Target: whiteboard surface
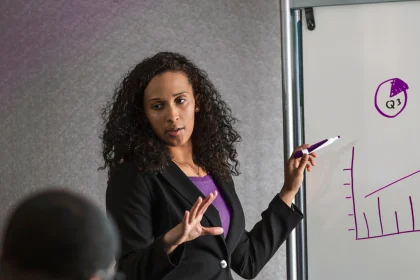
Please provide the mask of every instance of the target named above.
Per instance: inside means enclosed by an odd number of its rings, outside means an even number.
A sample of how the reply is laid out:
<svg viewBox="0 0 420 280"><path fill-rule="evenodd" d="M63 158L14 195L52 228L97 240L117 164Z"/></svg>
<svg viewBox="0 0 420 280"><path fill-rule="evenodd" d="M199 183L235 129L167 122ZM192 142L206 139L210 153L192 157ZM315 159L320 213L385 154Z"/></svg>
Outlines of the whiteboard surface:
<svg viewBox="0 0 420 280"><path fill-rule="evenodd" d="M312 32L303 27L303 59L305 142L313 143L326 138L341 135L340 140L318 152L317 166L307 176L307 198L308 274L310 280L418 279L420 255L420 31L417 23L420 12L420 2L406 2L326 7L315 8L317 28Z"/></svg>

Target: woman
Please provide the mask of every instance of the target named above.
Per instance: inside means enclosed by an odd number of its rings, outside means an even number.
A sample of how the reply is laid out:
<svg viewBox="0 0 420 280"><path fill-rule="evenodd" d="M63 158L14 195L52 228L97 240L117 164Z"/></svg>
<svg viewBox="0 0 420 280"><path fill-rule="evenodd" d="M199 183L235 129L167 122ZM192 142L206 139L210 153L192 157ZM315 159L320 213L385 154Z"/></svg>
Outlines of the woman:
<svg viewBox="0 0 420 280"><path fill-rule="evenodd" d="M240 140L240 136L233 126L235 122L230 110L204 72L181 54L162 52L146 59L137 65L124 79L103 111L105 126L103 137L103 155L109 178L106 196L107 211L115 219L122 237L122 257L118 261L119 270L125 273L130 280L189 279L232 279L230 268L244 278L254 278L270 259L303 217L301 212L293 205L292 201L302 182L304 170L314 165L315 154L305 156L301 159L290 158L285 171L285 182L280 192L276 194L262 215L262 219L249 232L245 230L245 220L242 207L235 191L232 175L239 175L236 145ZM308 148L308 144L297 149Z"/></svg>

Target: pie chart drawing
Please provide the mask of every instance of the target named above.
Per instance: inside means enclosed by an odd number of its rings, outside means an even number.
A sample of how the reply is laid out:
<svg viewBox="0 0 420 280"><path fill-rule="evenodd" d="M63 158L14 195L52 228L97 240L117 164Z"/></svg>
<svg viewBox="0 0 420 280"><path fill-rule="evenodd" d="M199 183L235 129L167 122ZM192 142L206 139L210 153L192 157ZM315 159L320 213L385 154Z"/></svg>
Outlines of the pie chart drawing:
<svg viewBox="0 0 420 280"><path fill-rule="evenodd" d="M402 80L398 78L393 78L385 81L380 84L377 89L375 95L375 107L380 114L385 117L390 118L394 118L400 114L406 107L408 98L407 91L409 88L407 84Z"/></svg>

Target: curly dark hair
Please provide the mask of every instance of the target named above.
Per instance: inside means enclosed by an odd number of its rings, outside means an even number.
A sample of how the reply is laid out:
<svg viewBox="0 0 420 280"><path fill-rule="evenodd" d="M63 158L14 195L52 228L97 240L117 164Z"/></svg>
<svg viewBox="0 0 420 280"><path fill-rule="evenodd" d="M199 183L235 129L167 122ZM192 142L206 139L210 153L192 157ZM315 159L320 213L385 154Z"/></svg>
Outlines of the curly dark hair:
<svg viewBox="0 0 420 280"><path fill-rule="evenodd" d="M210 173L216 174L225 178L231 175L239 175L239 163L237 156L236 144L242 140L233 125L238 121L233 117L230 109L208 77L207 73L199 68L190 60L181 54L170 52L161 52L145 59L134 67L123 79L119 86L115 90L113 96L102 110L102 117L104 121L104 130L102 136L102 154L105 164L100 169L108 169L108 175L124 161L133 160L141 172L151 172L156 173L163 170L171 159L167 145L155 134L147 120L144 110L144 91L148 84L154 76L170 71L175 72L179 71L185 73L192 86L194 94L199 93L197 102L200 106L200 110L196 115L194 129L192 135L194 162Z"/></svg>

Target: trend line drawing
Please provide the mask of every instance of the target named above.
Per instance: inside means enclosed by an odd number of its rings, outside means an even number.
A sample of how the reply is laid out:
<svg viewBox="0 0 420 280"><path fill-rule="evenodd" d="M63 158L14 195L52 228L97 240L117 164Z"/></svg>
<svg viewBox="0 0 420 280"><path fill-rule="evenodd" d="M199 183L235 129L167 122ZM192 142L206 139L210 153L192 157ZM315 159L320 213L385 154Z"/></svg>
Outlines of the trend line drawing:
<svg viewBox="0 0 420 280"><path fill-rule="evenodd" d="M371 195L384 189L396 183L406 179L420 172L420 170L416 171L408 175L393 182L372 192L365 196L365 198L366 198Z"/></svg>
<svg viewBox="0 0 420 280"><path fill-rule="evenodd" d="M360 212L360 215L363 215L362 222L363 223L359 224L356 203L355 189L354 170L355 148L352 146L351 161L350 168L344 168L342 172L349 172L350 182L346 181L345 185L349 184L351 189L351 194L345 197L347 201L351 201L353 213L349 213L348 216L352 218L354 225L346 229L349 231L355 231L355 240L363 240L390 236L407 233L420 232L420 229L416 229L415 219L415 215L412 195L408 196L407 203L409 206L411 217L411 222L410 229L406 230L401 229L400 224L400 216L397 210L393 210L394 221L393 232L388 232L384 229L383 212L381 208L381 199L379 195L377 198L377 216L369 215L365 212ZM416 174L420 174L420 170L419 170L392 182L364 196L365 199L375 194L377 194L381 191ZM369 221L377 222L380 228L379 229L380 233L376 234L372 231L372 227L369 225ZM367 232L366 236L363 235L363 229ZM405 213L403 216L407 217ZM362 234L360 231L362 228Z"/></svg>

